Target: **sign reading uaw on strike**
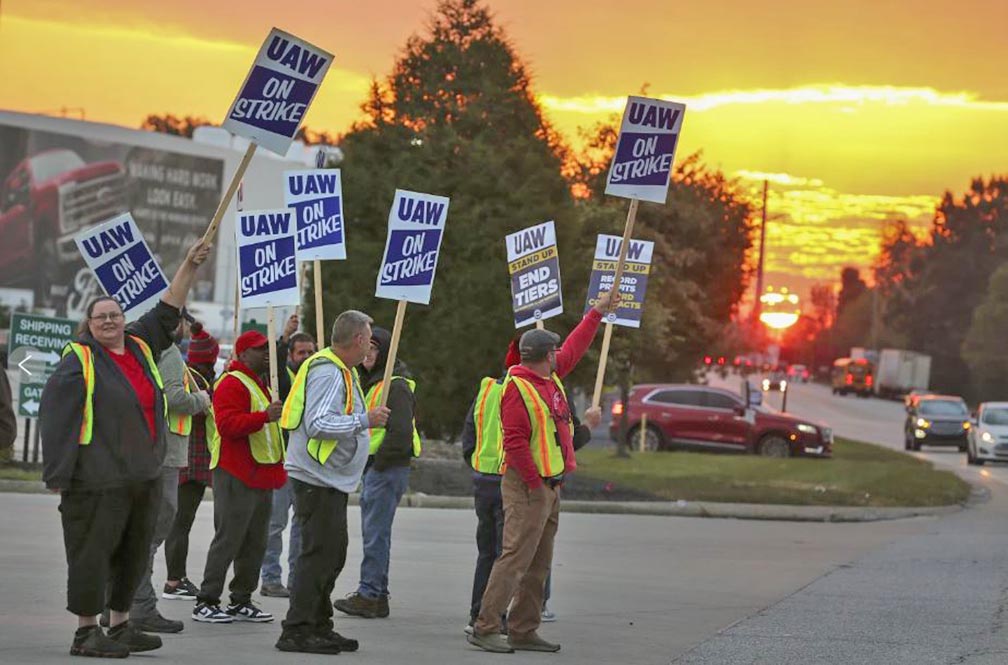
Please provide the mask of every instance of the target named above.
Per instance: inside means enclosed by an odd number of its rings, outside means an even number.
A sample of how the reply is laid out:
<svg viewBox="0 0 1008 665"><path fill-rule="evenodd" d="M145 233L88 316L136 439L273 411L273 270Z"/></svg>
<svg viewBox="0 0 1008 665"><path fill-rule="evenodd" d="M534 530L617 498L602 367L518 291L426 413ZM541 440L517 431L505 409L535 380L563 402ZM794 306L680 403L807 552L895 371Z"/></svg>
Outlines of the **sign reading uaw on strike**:
<svg viewBox="0 0 1008 665"><path fill-rule="evenodd" d="M511 278L511 288L516 328L561 314L563 310L559 262L555 230L553 220L506 236L508 267Z"/></svg>
<svg viewBox="0 0 1008 665"><path fill-rule="evenodd" d="M429 304L442 239L446 222L449 200L445 197L397 189L389 216L389 226L383 261L377 278L376 297L407 301L425 305Z"/></svg>
<svg viewBox="0 0 1008 665"><path fill-rule="evenodd" d="M287 171L284 175L285 187L285 204L295 211L298 261L342 259L347 258L343 220L341 174L339 169L317 169L315 170Z"/></svg>
<svg viewBox="0 0 1008 665"><path fill-rule="evenodd" d="M148 309L169 285L131 214L125 213L76 235L75 241L85 261L107 294L117 301L125 314L135 309Z"/></svg>
<svg viewBox="0 0 1008 665"><path fill-rule="evenodd" d="M237 214L236 233L239 274L239 303L242 308L293 305L300 304L296 250L294 212L290 209L243 211Z"/></svg>
<svg viewBox="0 0 1008 665"><path fill-rule="evenodd" d="M631 96L624 111L619 138L609 172L605 194L665 204L674 155L685 111L685 104Z"/></svg>
<svg viewBox="0 0 1008 665"><path fill-rule="evenodd" d="M333 59L331 54L274 27L260 49L252 66L221 127L281 155L285 155L295 134Z"/></svg>
<svg viewBox="0 0 1008 665"><path fill-rule="evenodd" d="M630 240L624 273L621 278L620 292L621 298L619 307L607 315L606 322L636 328L640 327L642 312L653 253L654 243L649 241ZM612 288L623 239L617 236L598 235L585 312L595 305L600 294Z"/></svg>

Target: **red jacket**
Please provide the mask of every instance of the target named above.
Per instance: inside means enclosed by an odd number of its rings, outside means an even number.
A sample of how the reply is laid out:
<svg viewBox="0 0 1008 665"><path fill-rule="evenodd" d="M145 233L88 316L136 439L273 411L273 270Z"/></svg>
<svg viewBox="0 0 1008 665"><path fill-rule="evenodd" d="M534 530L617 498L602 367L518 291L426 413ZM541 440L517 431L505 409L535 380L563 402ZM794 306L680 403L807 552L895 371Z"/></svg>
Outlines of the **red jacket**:
<svg viewBox="0 0 1008 665"><path fill-rule="evenodd" d="M267 421L266 411L251 412L251 397L248 390L240 380L232 376L225 376L214 390L212 398L216 425L221 438L220 456L218 466L237 478L252 489L279 489L286 481L287 475L282 461L272 464L259 464L253 458L247 437L263 428ZM268 389L251 370L237 360L232 360L228 371L240 371L255 380L268 395Z"/></svg>
<svg viewBox="0 0 1008 665"><path fill-rule="evenodd" d="M509 385L502 396L501 419L503 428L505 461L508 467L515 469L530 488L534 489L543 484L533 458L530 445L531 425L527 409L516 386ZM572 434L569 422L570 416L569 405L550 378L543 378L522 365L511 367L511 374L529 380L549 407L556 424L564 461L564 473L570 473L576 469ZM591 344L601 319L601 314L592 308L566 338L557 353L556 373L562 378L572 371Z"/></svg>

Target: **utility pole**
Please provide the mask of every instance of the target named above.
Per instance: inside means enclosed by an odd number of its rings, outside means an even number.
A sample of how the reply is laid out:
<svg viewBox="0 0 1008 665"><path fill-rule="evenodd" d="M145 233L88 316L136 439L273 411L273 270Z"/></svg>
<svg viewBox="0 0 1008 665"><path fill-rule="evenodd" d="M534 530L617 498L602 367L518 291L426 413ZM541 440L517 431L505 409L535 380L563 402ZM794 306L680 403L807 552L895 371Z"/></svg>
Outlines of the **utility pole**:
<svg viewBox="0 0 1008 665"><path fill-rule="evenodd" d="M763 293L763 284L765 243L767 212L768 180L764 180L762 198L762 207L760 233L759 249L757 269L756 292L753 313L753 318L754 322L758 322L761 311L761 303L760 299Z"/></svg>

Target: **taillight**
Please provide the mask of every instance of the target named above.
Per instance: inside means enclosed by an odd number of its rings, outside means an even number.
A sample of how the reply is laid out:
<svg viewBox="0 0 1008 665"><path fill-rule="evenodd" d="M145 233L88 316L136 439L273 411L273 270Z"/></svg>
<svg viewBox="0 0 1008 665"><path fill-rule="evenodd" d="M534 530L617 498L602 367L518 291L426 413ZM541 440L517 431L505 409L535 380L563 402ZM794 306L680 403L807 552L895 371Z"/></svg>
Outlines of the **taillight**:
<svg viewBox="0 0 1008 665"><path fill-rule="evenodd" d="M852 385L854 380L854 379L853 375L848 373L845 380L847 385Z"/></svg>
<svg viewBox="0 0 1008 665"><path fill-rule="evenodd" d="M624 406L622 401L615 401L612 406L611 411L611 416L616 417L622 416L624 410Z"/></svg>
<svg viewBox="0 0 1008 665"><path fill-rule="evenodd" d="M867 387L871 387L873 384L873 376L869 374L869 375L866 376L865 383Z"/></svg>

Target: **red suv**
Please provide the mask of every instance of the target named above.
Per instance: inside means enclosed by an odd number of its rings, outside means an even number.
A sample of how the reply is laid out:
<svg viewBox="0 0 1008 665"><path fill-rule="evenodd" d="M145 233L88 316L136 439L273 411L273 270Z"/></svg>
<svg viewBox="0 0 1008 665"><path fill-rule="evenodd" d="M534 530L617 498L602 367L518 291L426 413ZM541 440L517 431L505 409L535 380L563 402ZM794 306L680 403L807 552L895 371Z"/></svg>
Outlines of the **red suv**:
<svg viewBox="0 0 1008 665"><path fill-rule="evenodd" d="M643 384L632 387L626 412L628 444L635 448L640 440L643 417L646 413L645 447L650 450L665 450L676 448L746 452L777 457L800 456L831 457L833 436L831 428L783 413L776 412L759 406L747 408L742 398L731 391L707 386L687 384ZM618 439L620 420L625 408L621 401L613 405L610 433L614 441Z"/></svg>

